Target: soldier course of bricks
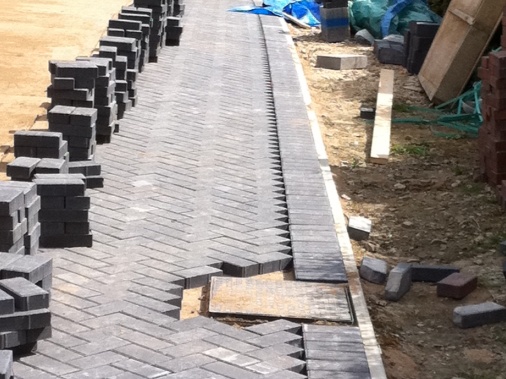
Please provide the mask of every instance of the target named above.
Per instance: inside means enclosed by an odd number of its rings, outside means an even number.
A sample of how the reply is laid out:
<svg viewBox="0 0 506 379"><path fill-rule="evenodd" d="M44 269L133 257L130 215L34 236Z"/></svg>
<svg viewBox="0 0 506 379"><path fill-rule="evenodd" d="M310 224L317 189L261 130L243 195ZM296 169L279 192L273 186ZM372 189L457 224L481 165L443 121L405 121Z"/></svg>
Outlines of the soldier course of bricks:
<svg viewBox="0 0 506 379"><path fill-rule="evenodd" d="M243 328L203 316L181 320L183 290L206 286L216 276L249 277L291 269L297 281L340 285L346 290L349 277L335 226L335 221L293 54L281 19L227 12L231 7L250 3L230 0L211 5L202 0L135 0L110 21L94 55L69 61L49 61L48 130L19 131L14 134L14 161L6 166L10 181L0 182L0 328L0 379L65 378L167 379L332 378L364 379L385 377L380 360L372 371L371 360L359 323L324 325L282 318L268 319ZM329 15L344 6L338 0L328 8ZM354 310L350 295L350 315Z"/></svg>

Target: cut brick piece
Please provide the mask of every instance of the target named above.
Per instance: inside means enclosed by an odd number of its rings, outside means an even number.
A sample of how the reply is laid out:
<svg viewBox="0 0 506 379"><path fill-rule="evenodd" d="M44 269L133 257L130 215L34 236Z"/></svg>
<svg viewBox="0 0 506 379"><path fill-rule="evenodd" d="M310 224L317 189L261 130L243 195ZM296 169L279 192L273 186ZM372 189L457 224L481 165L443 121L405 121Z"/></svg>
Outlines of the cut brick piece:
<svg viewBox="0 0 506 379"><path fill-rule="evenodd" d="M354 240L359 241L368 239L371 232L372 226L372 222L368 219L363 217L357 216L351 216L349 219L348 228L347 226L349 237Z"/></svg>
<svg viewBox="0 0 506 379"><path fill-rule="evenodd" d="M1 350L0 353L0 379L9 379L14 378L13 367L13 352L9 350Z"/></svg>
<svg viewBox="0 0 506 379"><path fill-rule="evenodd" d="M364 257L361 263L360 269L359 271L361 278L373 283L380 284L384 283L387 277L388 271L388 266L387 262L382 260L368 257Z"/></svg>
<svg viewBox="0 0 506 379"><path fill-rule="evenodd" d="M0 288L5 292L14 298L15 306L16 310L23 311L28 311L37 309L48 308L49 306L49 293L33 283L21 277L6 279L0 280Z"/></svg>
<svg viewBox="0 0 506 379"><path fill-rule="evenodd" d="M361 69L366 68L368 63L367 56L363 55L340 54L338 55L317 55L316 66L321 68L338 70Z"/></svg>
<svg viewBox="0 0 506 379"><path fill-rule="evenodd" d="M51 148L56 149L60 148L62 141L62 137L61 133L48 132L44 131L17 131L14 135L14 145L17 146L29 147L44 148Z"/></svg>
<svg viewBox="0 0 506 379"><path fill-rule="evenodd" d="M411 274L411 264L407 263L400 263L390 271L384 294L385 299L392 301L398 301L410 290L412 281Z"/></svg>
<svg viewBox="0 0 506 379"><path fill-rule="evenodd" d="M453 273L437 283L437 295L440 297L447 297L457 299L462 299L476 289L478 281L476 276L471 274L461 273Z"/></svg>
<svg viewBox="0 0 506 379"><path fill-rule="evenodd" d="M462 328L467 328L506 321L506 307L500 305L492 302L487 302L483 303L456 307L453 314L453 320L454 324Z"/></svg>
<svg viewBox="0 0 506 379"><path fill-rule="evenodd" d="M452 266L446 265L437 265L417 264L413 264L412 267L412 282L438 282L450 275L454 273L459 272L459 269Z"/></svg>

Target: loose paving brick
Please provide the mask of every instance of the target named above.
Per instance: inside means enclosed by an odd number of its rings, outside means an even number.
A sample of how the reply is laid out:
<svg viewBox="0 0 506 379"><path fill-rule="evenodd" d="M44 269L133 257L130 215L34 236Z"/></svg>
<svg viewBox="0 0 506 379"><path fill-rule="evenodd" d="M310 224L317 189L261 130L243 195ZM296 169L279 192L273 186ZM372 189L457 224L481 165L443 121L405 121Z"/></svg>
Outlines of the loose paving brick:
<svg viewBox="0 0 506 379"><path fill-rule="evenodd" d="M471 274L461 273L453 273L437 283L437 295L441 297L448 297L456 299L462 299L473 291L477 288L478 280L476 276Z"/></svg>
<svg viewBox="0 0 506 379"><path fill-rule="evenodd" d="M492 302L486 302L484 303L455 307L453 314L453 320L454 324L462 328L467 328L506 321L506 307L500 305Z"/></svg>
<svg viewBox="0 0 506 379"><path fill-rule="evenodd" d="M387 282L385 288L385 293L384 295L385 299L392 301L398 301L410 290L412 282L411 273L411 264L407 263L399 263L390 271Z"/></svg>

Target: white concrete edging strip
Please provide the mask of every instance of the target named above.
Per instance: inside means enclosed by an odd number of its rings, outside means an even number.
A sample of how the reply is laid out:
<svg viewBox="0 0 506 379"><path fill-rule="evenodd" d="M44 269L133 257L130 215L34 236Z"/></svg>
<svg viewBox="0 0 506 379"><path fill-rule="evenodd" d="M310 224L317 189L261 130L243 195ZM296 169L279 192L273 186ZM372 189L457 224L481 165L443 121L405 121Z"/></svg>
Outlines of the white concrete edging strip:
<svg viewBox="0 0 506 379"><path fill-rule="evenodd" d="M294 43L285 20L279 18L282 28L285 33L288 45L292 55L311 126L314 141L329 200L331 205L335 226L340 246L348 277L350 292L358 324L363 341L372 379L387 379L382 358L382 354L381 349L377 341L363 292L350 240L347 231L346 224L338 193L333 179L319 125L315 112L312 110L310 93L300 60L297 53Z"/></svg>

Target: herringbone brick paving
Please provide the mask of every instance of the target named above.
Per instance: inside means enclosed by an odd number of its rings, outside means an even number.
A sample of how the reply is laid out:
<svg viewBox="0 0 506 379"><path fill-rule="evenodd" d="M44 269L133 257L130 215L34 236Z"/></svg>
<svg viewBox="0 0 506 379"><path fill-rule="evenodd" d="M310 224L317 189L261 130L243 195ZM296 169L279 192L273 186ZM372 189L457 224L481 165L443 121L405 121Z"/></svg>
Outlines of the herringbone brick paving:
<svg viewBox="0 0 506 379"><path fill-rule="evenodd" d="M182 289L203 286L214 275L250 276L284 269L291 261L293 248L296 277L301 280L346 281L330 211L304 108L283 37L268 33L270 19L253 16L227 12L229 7L241 5L241 1L229 0L211 4L203 0L193 0L187 3L183 36L180 47L163 49L157 64L150 64L138 81L140 104L121 121L120 135L114 135L113 144L98 147L98 159L103 165L105 188L89 191L92 198L91 218L94 236L94 248L76 248L44 251L55 258L52 300L53 338L39 343L38 354L22 358L15 365L16 378L200 378L303 378L304 362L299 326L275 322L265 329L241 330L206 318L178 321Z"/></svg>

